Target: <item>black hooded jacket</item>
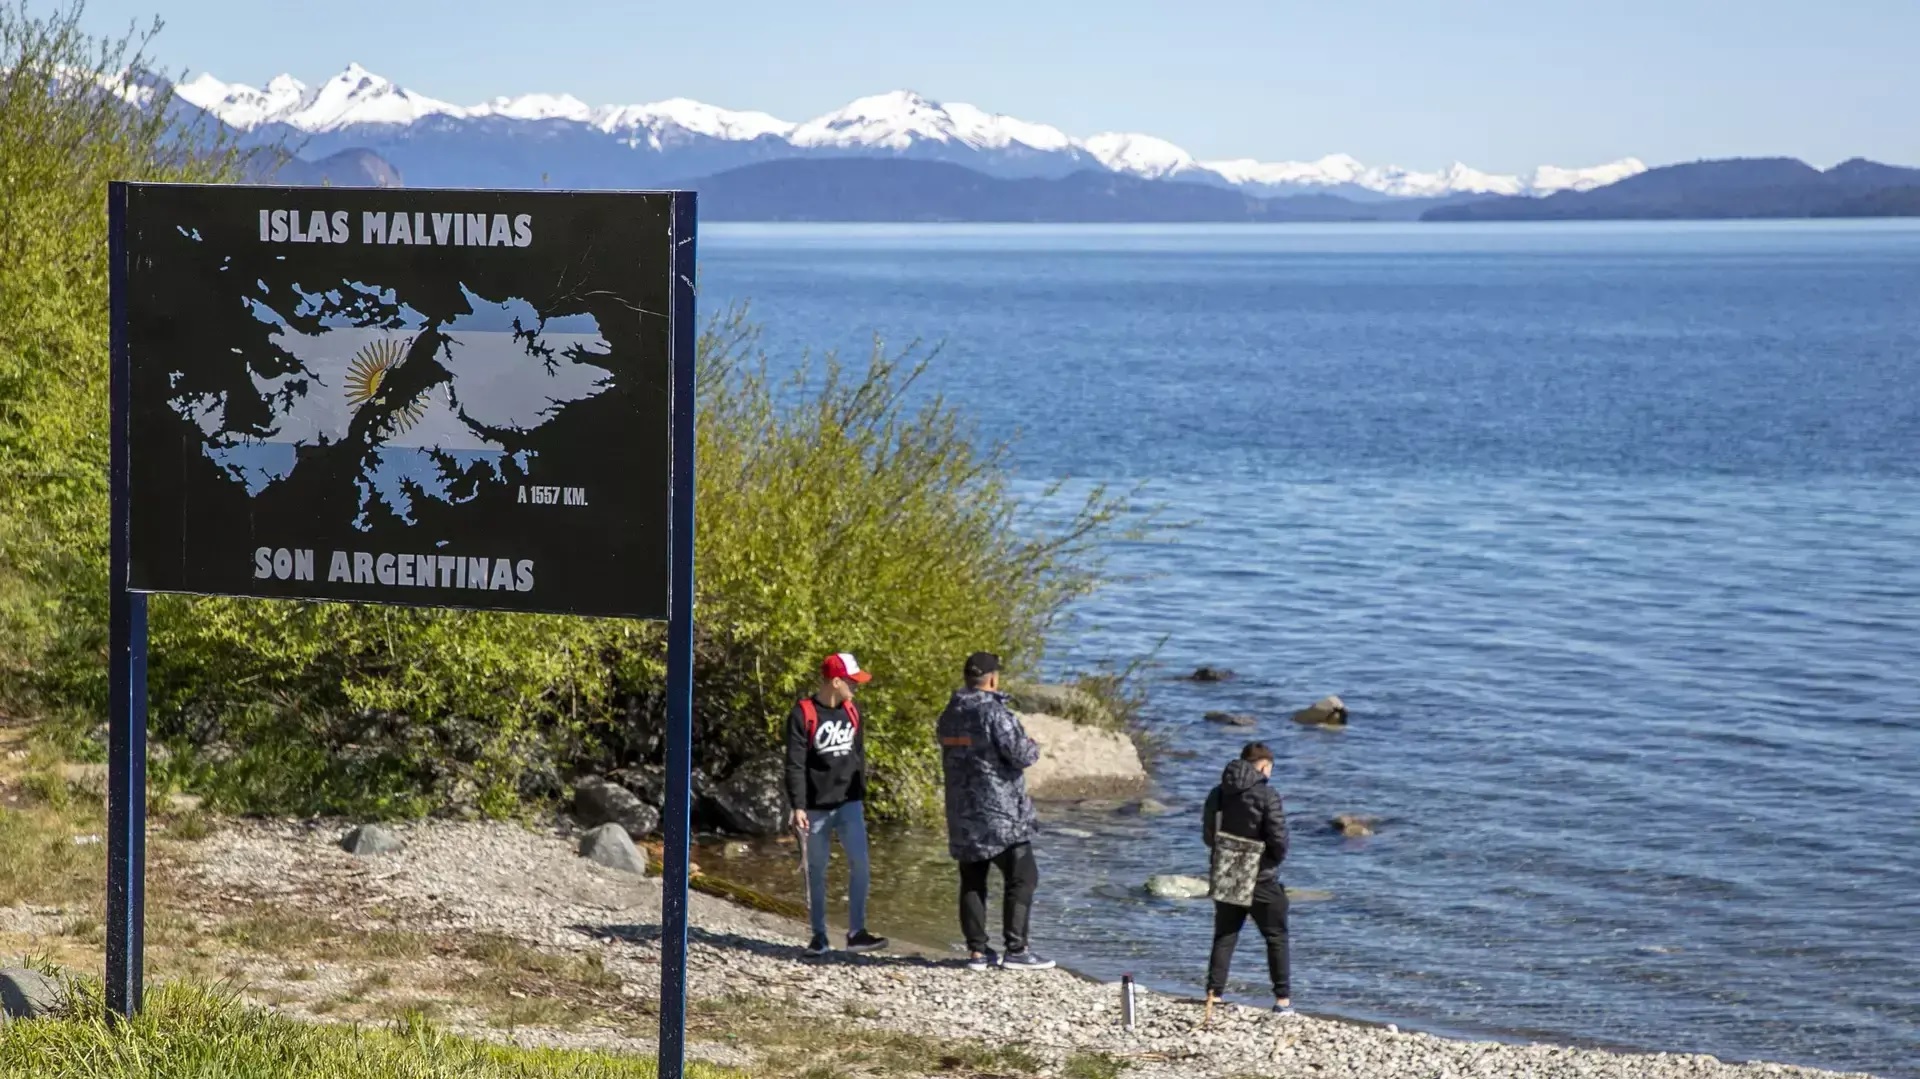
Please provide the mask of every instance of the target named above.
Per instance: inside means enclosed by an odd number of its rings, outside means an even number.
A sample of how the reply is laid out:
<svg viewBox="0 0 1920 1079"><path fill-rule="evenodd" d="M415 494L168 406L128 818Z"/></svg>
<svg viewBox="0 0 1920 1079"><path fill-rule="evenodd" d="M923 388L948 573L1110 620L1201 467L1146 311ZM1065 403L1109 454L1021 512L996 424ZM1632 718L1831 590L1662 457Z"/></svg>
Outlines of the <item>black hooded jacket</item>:
<svg viewBox="0 0 1920 1079"><path fill-rule="evenodd" d="M1288 838L1281 797L1252 762L1236 760L1228 764L1223 773L1221 783L1209 793L1203 811L1203 838L1209 849L1213 846L1216 829L1238 837L1261 840L1266 845L1260 863L1259 880L1273 880L1287 852Z"/></svg>

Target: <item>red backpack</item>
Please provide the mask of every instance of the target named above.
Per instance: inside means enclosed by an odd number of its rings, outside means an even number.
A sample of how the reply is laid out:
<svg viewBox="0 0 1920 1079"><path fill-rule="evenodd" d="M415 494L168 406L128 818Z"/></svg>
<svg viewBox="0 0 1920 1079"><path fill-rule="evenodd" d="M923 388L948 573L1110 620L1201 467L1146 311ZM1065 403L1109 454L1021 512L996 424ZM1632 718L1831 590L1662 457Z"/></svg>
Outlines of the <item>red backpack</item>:
<svg viewBox="0 0 1920 1079"><path fill-rule="evenodd" d="M803 724L807 740L810 745L814 740L818 725L818 715L814 699L809 695L798 702L803 718ZM860 717L856 706L850 697L845 705L850 721L857 732L860 725Z"/></svg>

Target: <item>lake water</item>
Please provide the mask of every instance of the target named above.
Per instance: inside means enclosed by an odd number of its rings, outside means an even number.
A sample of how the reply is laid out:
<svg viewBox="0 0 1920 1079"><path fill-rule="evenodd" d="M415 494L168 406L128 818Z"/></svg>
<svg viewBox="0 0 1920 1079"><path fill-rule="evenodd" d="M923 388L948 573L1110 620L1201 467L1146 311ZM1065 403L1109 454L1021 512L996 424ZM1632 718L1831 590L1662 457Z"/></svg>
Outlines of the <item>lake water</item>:
<svg viewBox="0 0 1920 1079"><path fill-rule="evenodd" d="M1090 974L1199 994L1210 932L1210 904L1151 901L1139 889L1150 872L1205 872L1196 806L1246 735L1200 722L1210 708L1258 713L1294 827L1286 882L1332 895L1293 907L1296 1001L1303 1008L1460 1033L1702 1052L1920 1075L1920 223L1227 228L711 227L702 240L702 304L750 299L777 364L828 346L863 355L872 335L945 344L929 380L994 434L1021 433L1014 459L1023 485L1141 482L1184 532L1111 552L1117 579L1059 636L1057 664L1157 651L1167 672L1220 663L1242 675L1224 686L1158 681L1148 723L1171 745L1156 774L1174 818L1059 820L1094 836L1044 838L1035 946ZM953 874L936 834L878 839L878 927L951 940ZM1355 717L1341 733L1297 728L1284 716L1325 693L1340 693ZM1346 841L1325 826L1340 811L1388 818L1376 838ZM1243 939L1235 989L1251 1001L1264 992L1263 957ZM798 895L798 874L780 852L750 858L762 879Z"/></svg>

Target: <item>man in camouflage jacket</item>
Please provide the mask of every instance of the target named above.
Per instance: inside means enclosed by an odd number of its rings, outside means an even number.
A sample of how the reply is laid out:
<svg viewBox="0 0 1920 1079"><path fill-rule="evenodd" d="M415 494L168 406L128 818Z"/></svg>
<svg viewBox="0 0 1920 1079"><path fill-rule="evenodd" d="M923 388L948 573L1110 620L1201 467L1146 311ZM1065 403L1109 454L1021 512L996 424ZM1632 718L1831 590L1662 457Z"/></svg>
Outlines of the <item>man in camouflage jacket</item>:
<svg viewBox="0 0 1920 1079"><path fill-rule="evenodd" d="M961 925L970 954L968 966L979 971L997 965L1016 970L1040 970L1055 966L1028 949L1028 932L1032 898L1039 878L1030 843L1037 827L1034 807L1026 789L1024 771L1038 760L1041 753L999 691L999 658L981 651L969 657L965 666L966 688L955 691L937 726L942 753L950 853L959 864ZM998 868L1004 882L1002 926L1007 953L1002 959L989 948L986 927L986 901L990 869Z"/></svg>

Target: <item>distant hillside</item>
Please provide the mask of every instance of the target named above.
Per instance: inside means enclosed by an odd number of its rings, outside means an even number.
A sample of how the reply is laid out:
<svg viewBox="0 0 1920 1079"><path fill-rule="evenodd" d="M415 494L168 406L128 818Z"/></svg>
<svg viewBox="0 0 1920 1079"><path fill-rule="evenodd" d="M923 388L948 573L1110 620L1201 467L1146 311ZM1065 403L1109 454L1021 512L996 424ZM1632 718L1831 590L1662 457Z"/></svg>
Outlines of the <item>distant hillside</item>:
<svg viewBox="0 0 1920 1079"><path fill-rule="evenodd" d="M1543 197L1504 197L1464 201L1425 210L1422 221L1783 218L1920 215L1920 170L1852 159L1824 172L1791 157L1705 161L1657 168L1603 187L1585 191L1566 191Z"/></svg>
<svg viewBox="0 0 1920 1079"><path fill-rule="evenodd" d="M701 193L700 215L705 220L855 222L1200 223L1412 220L1438 200L1354 201L1329 194L1262 199L1230 189L1195 183L1149 180L1100 170L1083 170L1055 179L1001 179L951 163L885 158L785 159L744 166L674 186L691 186Z"/></svg>
<svg viewBox="0 0 1920 1079"><path fill-rule="evenodd" d="M400 171L378 154L366 149L345 149L315 161L309 161L282 151L263 149L254 153L245 170L246 183L304 186L367 187L400 187L403 183Z"/></svg>

